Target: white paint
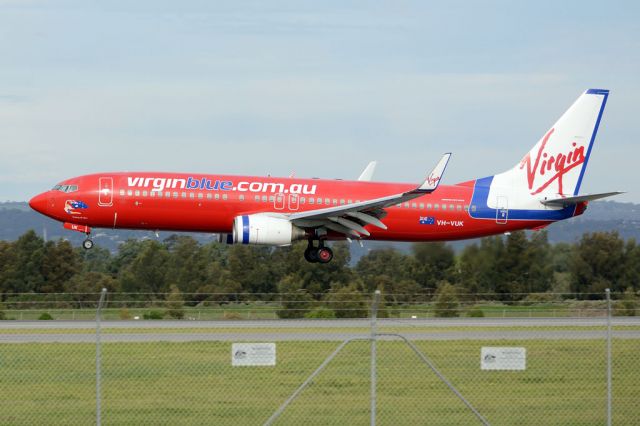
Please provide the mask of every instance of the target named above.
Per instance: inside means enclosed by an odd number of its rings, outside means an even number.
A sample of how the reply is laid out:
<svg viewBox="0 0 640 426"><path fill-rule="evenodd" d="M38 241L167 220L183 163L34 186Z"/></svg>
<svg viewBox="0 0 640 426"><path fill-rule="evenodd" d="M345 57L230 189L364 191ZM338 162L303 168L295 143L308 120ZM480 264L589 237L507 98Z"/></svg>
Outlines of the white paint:
<svg viewBox="0 0 640 426"><path fill-rule="evenodd" d="M523 347L481 347L481 370L515 370L517 371L526 369L526 349Z"/></svg>
<svg viewBox="0 0 640 426"><path fill-rule="evenodd" d="M232 366L276 366L276 343L233 343L231 352Z"/></svg>

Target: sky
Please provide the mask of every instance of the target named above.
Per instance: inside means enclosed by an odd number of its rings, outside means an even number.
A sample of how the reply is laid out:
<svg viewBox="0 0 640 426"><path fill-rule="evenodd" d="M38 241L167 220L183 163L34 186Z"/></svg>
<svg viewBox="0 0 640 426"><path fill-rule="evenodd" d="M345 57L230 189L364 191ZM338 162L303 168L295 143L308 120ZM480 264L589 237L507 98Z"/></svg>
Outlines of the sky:
<svg viewBox="0 0 640 426"><path fill-rule="evenodd" d="M443 182L449 184L499 173L514 166L585 89L604 88L611 92L581 190L586 193L627 190L614 200L640 203L636 163L640 157L638 106L640 99L640 3L588 1L483 2L367 1L174 1L0 0L0 201L24 201L64 179L88 173L112 171L164 171L356 179L370 160L378 160L375 181L419 182L444 152L454 152Z"/></svg>

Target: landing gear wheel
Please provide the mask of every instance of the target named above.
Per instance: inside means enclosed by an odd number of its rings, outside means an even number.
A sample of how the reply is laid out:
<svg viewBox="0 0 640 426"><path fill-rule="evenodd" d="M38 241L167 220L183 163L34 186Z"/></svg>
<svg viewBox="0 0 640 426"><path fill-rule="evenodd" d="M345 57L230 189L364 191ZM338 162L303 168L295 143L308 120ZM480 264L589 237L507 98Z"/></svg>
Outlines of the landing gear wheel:
<svg viewBox="0 0 640 426"><path fill-rule="evenodd" d="M304 255L305 260L306 260L311 263L316 263L319 261L318 256L318 249L313 247L310 247L305 250Z"/></svg>
<svg viewBox="0 0 640 426"><path fill-rule="evenodd" d="M331 261L333 257L333 253L331 249L328 247L321 247L317 249L317 257L319 262L322 263L327 263Z"/></svg>
<svg viewBox="0 0 640 426"><path fill-rule="evenodd" d="M94 244L92 240L88 238L83 241L82 245L85 250L89 250L93 248Z"/></svg>

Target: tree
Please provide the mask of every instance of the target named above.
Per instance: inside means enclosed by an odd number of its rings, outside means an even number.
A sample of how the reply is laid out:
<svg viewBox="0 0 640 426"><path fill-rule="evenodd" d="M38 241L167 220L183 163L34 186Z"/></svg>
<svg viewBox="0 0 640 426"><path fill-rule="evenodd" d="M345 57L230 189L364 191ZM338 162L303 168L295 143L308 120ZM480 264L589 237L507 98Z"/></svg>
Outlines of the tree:
<svg viewBox="0 0 640 426"><path fill-rule="evenodd" d="M459 316L458 306L459 306L457 289L451 284L445 281L446 282L441 282L435 294L435 317L455 317Z"/></svg>
<svg viewBox="0 0 640 426"><path fill-rule="evenodd" d="M167 277L168 260L169 256L165 247L156 241L145 241L142 245L141 249L120 276L122 290L126 292L136 292L156 294L160 293L164 293L168 290Z"/></svg>
<svg viewBox="0 0 640 426"><path fill-rule="evenodd" d="M275 311L279 318L302 318L310 311L313 298L308 294L306 290L302 288L300 283L295 276L291 274L283 278L278 284L278 289L280 293L282 309Z"/></svg>
<svg viewBox="0 0 640 426"><path fill-rule="evenodd" d="M182 294L179 289L176 285L170 285L170 292L167 296L166 300L167 308L167 313L171 318L178 319L182 319L184 316L184 300Z"/></svg>
<svg viewBox="0 0 640 426"><path fill-rule="evenodd" d="M584 234L574 248L573 254L570 265L570 271L572 275L572 291L578 293L592 293L594 297L603 294L605 289L609 288L616 293L625 290L621 287L622 265L624 265L624 243L617 232L596 232Z"/></svg>
<svg viewBox="0 0 640 426"><path fill-rule="evenodd" d="M359 290L356 283L353 283L347 286L332 289L330 293L327 294L326 299L330 308L335 312L336 318L366 318L368 315L368 308L364 296Z"/></svg>

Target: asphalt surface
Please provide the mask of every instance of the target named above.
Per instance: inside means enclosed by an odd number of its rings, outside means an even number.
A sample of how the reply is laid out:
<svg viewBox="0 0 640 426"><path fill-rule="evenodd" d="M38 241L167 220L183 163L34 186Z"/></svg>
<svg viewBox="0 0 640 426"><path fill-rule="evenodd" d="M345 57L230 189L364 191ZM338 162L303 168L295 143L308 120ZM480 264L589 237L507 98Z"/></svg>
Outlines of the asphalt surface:
<svg viewBox="0 0 640 426"><path fill-rule="evenodd" d="M299 328L361 328L370 326L370 319L352 319L310 320L304 319L284 320L249 320L231 321L227 320L209 321L181 320L131 320L101 321L101 327L105 329L151 328L160 329L201 328L205 329L254 328L276 328L280 329ZM585 327L606 326L607 320L603 317L596 318L458 318L446 319L440 318L418 319L377 319L378 327L531 327ZM95 328L96 321L0 321L0 329L86 329ZM611 325L624 326L640 326L640 317L614 317Z"/></svg>
<svg viewBox="0 0 640 426"><path fill-rule="evenodd" d="M116 333L101 333L102 342L141 342L248 341L261 342L296 341L341 341L352 338L369 339L369 331L347 330L370 327L369 319L357 320L285 320L247 321L106 321L101 324L102 330L117 329L158 329L158 333L150 331L144 333L120 331ZM384 327L404 328L400 334L411 340L482 340L486 341L543 339L550 340L606 339L606 318L536 319L481 319L466 318L460 319L391 320L387 319L377 320L379 333L384 334ZM12 329L13 333L0 333L0 343L92 343L96 341L96 332L84 333L33 333L32 330L59 329L71 330L84 329L95 329L96 323L91 321L8 321L0 323L0 329ZM640 339L640 330L614 330L613 337L617 339ZM640 318L614 318L612 325L640 326ZM525 327L521 330L472 330L478 327ZM160 329L177 329L181 328L202 329L202 332L164 332ZM579 327L602 327L601 330L580 330ZM425 327L442 328L434 331L416 329ZM553 330L554 327L572 327L572 330ZM398 337L381 335L379 339L395 339ZM470 328L466 330L445 330L452 327ZM264 332L250 331L257 328L269 330ZM16 333L15 330L29 330L29 333ZM227 331L234 328L239 329L236 333Z"/></svg>

